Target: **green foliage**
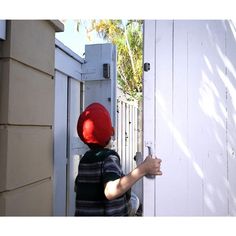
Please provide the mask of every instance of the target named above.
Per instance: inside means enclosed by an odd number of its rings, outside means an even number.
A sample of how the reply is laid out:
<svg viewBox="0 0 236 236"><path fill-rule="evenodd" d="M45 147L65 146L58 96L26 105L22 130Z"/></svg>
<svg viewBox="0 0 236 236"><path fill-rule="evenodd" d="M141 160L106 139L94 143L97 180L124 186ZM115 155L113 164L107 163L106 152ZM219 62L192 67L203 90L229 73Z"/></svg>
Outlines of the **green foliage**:
<svg viewBox="0 0 236 236"><path fill-rule="evenodd" d="M143 36L142 31L143 21L141 20L92 20L90 29L88 31L88 35L93 32L96 31L100 37L112 43L117 46L117 62L118 80L118 84L125 94L129 95L133 98L140 100L142 92L142 62L143 40Z"/></svg>

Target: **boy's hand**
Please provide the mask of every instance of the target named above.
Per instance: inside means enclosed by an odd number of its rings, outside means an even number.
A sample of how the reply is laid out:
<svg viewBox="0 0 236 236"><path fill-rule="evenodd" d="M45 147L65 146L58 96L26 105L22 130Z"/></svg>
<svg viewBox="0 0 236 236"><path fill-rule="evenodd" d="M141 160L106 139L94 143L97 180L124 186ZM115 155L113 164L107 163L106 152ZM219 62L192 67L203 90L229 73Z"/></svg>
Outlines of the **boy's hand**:
<svg viewBox="0 0 236 236"><path fill-rule="evenodd" d="M162 175L162 172L160 171L161 163L162 160L156 157L154 159L151 155L147 156L145 160L144 160L140 166L143 170L146 176L147 175Z"/></svg>

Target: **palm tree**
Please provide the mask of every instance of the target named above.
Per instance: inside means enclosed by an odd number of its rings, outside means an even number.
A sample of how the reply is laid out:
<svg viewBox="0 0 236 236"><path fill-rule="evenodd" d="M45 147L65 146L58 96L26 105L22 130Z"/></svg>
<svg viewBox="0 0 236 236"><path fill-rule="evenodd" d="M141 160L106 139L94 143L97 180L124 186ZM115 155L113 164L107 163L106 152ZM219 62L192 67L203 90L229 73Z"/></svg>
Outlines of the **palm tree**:
<svg viewBox="0 0 236 236"><path fill-rule="evenodd" d="M117 47L117 52L118 56L117 61L118 84L124 93L130 95L132 98L140 100L142 92L142 57L143 41L142 30L143 20L92 20L91 25L88 29L88 37L92 32L96 31L101 38L116 45Z"/></svg>

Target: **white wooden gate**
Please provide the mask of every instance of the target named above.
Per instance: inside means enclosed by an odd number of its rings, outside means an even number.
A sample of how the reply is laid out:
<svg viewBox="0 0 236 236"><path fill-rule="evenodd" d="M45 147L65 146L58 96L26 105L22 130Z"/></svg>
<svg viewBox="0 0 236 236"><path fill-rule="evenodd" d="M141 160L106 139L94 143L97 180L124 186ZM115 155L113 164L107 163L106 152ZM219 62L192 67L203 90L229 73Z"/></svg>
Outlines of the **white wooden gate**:
<svg viewBox="0 0 236 236"><path fill-rule="evenodd" d="M162 165L163 176L152 179L144 178L144 215L155 216L187 216L236 215L236 158L235 154L236 144L236 34L235 27L231 21L176 21L168 20L152 21L146 20L144 26L144 63L150 63L150 70L144 71L144 147L144 156L148 155L145 143L151 143L155 153L163 160Z"/></svg>

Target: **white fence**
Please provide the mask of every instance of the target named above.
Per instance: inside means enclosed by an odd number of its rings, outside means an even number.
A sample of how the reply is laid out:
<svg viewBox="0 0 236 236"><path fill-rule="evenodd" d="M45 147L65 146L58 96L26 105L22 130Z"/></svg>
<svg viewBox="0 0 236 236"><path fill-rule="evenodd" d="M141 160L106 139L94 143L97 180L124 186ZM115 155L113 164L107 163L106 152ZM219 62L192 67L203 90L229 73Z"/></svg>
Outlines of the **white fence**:
<svg viewBox="0 0 236 236"><path fill-rule="evenodd" d="M117 147L117 151L121 157L121 162L123 169L126 174L130 172L136 165L134 158L138 149L138 105L137 101L129 101L127 97L119 90L117 100L117 126L116 133Z"/></svg>
<svg viewBox="0 0 236 236"><path fill-rule="evenodd" d="M117 103L117 128L116 132L117 148L116 146L117 151L120 155L121 159L121 163L124 173L127 174L136 167L136 162L134 159L136 152L141 151L142 145L141 118L140 120L141 115L139 106L138 105L138 101L130 101L128 96L125 96L122 91L118 90ZM138 196L141 203L143 202L143 180L141 179L132 187L132 191Z"/></svg>

